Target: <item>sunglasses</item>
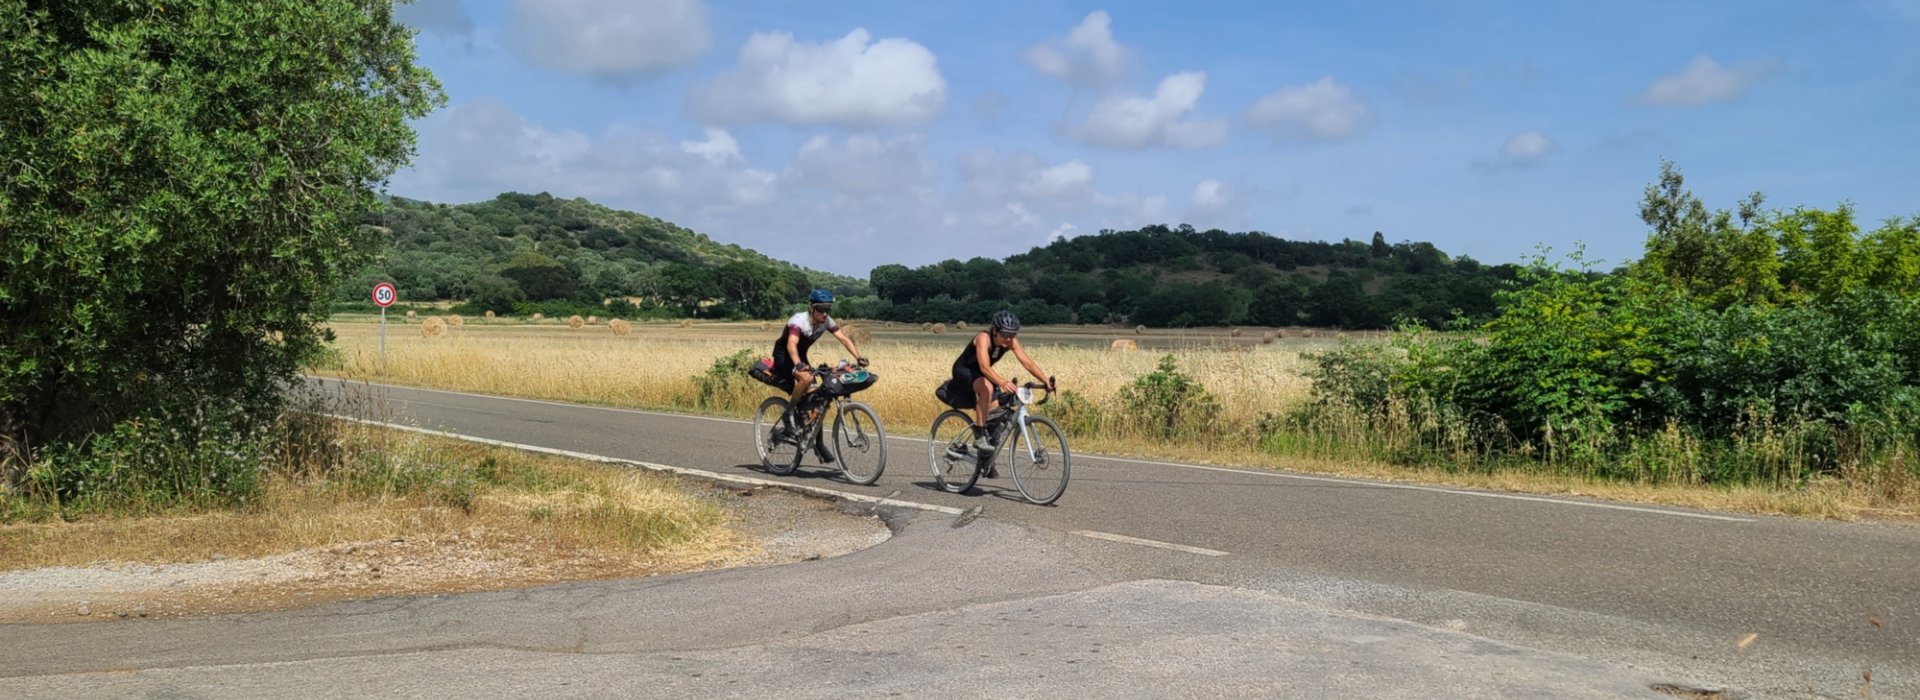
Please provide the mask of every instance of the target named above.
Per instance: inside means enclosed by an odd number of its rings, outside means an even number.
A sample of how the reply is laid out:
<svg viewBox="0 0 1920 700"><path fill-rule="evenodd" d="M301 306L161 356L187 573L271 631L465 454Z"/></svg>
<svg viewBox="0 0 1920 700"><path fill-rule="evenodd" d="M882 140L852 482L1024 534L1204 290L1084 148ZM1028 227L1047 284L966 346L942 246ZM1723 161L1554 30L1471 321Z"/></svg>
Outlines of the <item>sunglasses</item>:
<svg viewBox="0 0 1920 700"><path fill-rule="evenodd" d="M821 313L828 313L831 309L831 305L819 304L811 306L811 310Z"/></svg>

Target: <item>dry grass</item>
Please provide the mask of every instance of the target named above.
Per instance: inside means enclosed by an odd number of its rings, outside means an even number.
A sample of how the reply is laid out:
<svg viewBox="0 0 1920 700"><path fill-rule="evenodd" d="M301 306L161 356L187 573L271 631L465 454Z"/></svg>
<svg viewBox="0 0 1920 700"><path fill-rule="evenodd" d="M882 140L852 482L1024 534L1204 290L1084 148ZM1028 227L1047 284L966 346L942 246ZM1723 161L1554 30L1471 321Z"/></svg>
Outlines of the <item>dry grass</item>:
<svg viewBox="0 0 1920 700"><path fill-rule="evenodd" d="M271 479L261 503L238 511L0 526L0 570L89 565L103 561L162 563L204 561L214 557L249 558L308 548L395 538L439 539L481 532L532 542L556 552L587 553L657 568L687 568L752 545L729 527L727 512L717 504L685 493L668 477L589 463L354 426L338 434L351 450L384 450L394 470L432 469L434 474L461 475L483 468L500 477L476 480L468 490L451 497L443 482L423 488L398 488L404 477L381 484L380 477L333 472L319 476L278 475Z"/></svg>

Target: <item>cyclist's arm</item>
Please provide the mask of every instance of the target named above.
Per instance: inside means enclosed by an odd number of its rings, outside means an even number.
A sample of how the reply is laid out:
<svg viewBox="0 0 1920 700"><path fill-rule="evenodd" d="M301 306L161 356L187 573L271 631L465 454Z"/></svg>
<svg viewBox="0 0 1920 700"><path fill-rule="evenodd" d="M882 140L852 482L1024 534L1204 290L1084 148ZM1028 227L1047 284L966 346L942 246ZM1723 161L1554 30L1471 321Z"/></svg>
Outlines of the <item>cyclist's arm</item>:
<svg viewBox="0 0 1920 700"><path fill-rule="evenodd" d="M1049 376L1026 352L1022 344L1015 337L1011 347L1016 357L1023 366L1034 375L1036 381L1046 382Z"/></svg>
<svg viewBox="0 0 1920 700"><path fill-rule="evenodd" d="M799 335L789 330L786 339L786 344L791 362L795 369L796 373L801 370L808 369L801 359L799 351Z"/></svg>

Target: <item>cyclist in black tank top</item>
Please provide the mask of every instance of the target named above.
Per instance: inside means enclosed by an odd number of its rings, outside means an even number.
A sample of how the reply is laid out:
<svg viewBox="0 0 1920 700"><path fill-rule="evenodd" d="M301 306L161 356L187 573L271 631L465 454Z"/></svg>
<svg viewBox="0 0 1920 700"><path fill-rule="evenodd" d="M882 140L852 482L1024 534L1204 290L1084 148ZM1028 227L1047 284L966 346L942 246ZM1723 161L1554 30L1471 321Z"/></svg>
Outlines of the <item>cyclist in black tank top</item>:
<svg viewBox="0 0 1920 700"><path fill-rule="evenodd" d="M1047 377L1050 391L1056 383L1026 352L1017 339L1020 321L1010 311L999 311L992 316L988 329L975 335L953 364L949 395L957 403L964 403L975 408L973 422L977 435L975 448L983 452L992 451L983 424L985 416L997 405L993 398L993 389L997 387L1011 393L1017 388L1011 379L996 372L993 367L1008 351L1012 352L1021 365L1036 377Z"/></svg>

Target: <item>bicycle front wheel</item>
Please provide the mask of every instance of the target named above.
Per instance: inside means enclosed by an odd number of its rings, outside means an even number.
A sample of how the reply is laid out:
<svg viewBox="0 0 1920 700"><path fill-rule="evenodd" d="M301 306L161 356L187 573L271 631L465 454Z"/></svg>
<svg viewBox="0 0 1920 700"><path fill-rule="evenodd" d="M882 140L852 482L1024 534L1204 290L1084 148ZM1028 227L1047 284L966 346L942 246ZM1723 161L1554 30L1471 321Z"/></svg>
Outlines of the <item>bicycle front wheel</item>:
<svg viewBox="0 0 1920 700"><path fill-rule="evenodd" d="M1042 505L1053 504L1063 494L1069 479L1070 470L1068 445L1064 434L1054 422L1043 416L1030 416L1017 444L1011 439L1002 449L1007 452L1008 466L1014 485L1030 502Z"/></svg>
<svg viewBox="0 0 1920 700"><path fill-rule="evenodd" d="M789 401L780 397L769 397L759 406L754 419L755 443L763 466L771 473L778 475L792 474L798 467L803 454L802 441L799 437L785 435L785 417L790 408Z"/></svg>
<svg viewBox="0 0 1920 700"><path fill-rule="evenodd" d="M833 430L834 451L842 471L850 482L859 485L871 485L879 479L886 466L887 446L882 426L872 409L861 403L849 402L836 414Z"/></svg>
<svg viewBox="0 0 1920 700"><path fill-rule="evenodd" d="M951 410L941 414L936 418L930 431L929 448L930 461L936 482L943 490L954 493L962 493L972 488L980 476L977 459L968 446L973 437L972 421L966 414L956 410Z"/></svg>

